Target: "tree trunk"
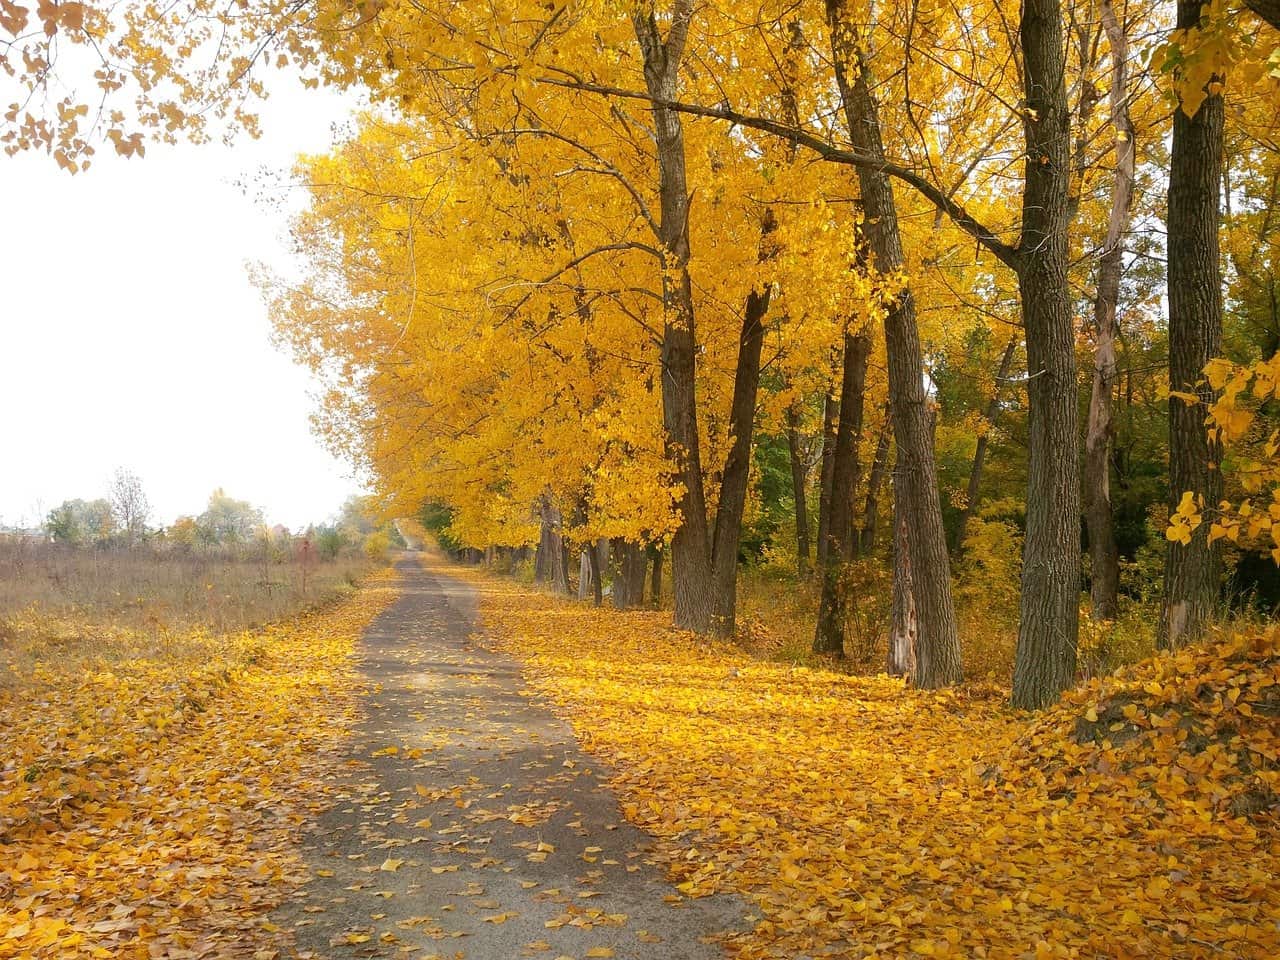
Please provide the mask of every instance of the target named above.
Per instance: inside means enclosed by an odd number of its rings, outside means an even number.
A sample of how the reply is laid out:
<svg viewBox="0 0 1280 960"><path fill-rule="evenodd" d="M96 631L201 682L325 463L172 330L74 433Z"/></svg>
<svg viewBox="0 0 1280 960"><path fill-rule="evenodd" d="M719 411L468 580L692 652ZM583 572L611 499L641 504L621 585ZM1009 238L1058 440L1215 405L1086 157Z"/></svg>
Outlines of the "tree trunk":
<svg viewBox="0 0 1280 960"><path fill-rule="evenodd" d="M659 609L661 605L662 583L662 569L664 552L661 547L650 548L652 563L652 573L650 589L650 601L653 609Z"/></svg>
<svg viewBox="0 0 1280 960"><path fill-rule="evenodd" d="M591 593L593 579L593 564L588 555L593 551L589 548L580 551L579 564L578 601L585 601Z"/></svg>
<svg viewBox="0 0 1280 960"><path fill-rule="evenodd" d="M560 532L561 524L561 514L552 504L549 495L545 495L539 500L540 522L540 539L535 561L535 574L539 580L550 584L555 592L568 596L570 594L568 573L567 550Z"/></svg>
<svg viewBox="0 0 1280 960"><path fill-rule="evenodd" d="M886 670L891 675L911 677L915 670L915 653L918 625L914 600L906 517L895 509L893 545L893 585L892 610Z"/></svg>
<svg viewBox="0 0 1280 960"><path fill-rule="evenodd" d="M602 605L602 584L600 560L598 552L593 547L589 547L584 553L587 559L588 572L591 584L591 592L594 606L598 608Z"/></svg>
<svg viewBox="0 0 1280 960"><path fill-rule="evenodd" d="M705 634L712 628L714 604L711 540L705 499L696 398L696 369L698 350L689 263L689 200L682 123L679 114L659 103L677 100L679 67L693 10L691 1L681 0L675 6L665 41L653 10L636 9L631 19L643 57L643 69L647 93L652 97L653 133L658 163L659 239L667 264L662 272L664 321L661 350L661 388L666 449L683 491L675 506L681 519L671 543L675 601L674 622L677 627Z"/></svg>
<svg viewBox="0 0 1280 960"><path fill-rule="evenodd" d="M1117 17L1112 0L1101 0L1101 19L1110 43L1112 63L1110 105L1116 155L1108 228L1099 263L1094 309L1095 353L1089 410L1086 429L1083 496L1091 562L1091 616L1094 621L1113 620L1118 612L1119 554L1114 531L1114 518L1110 488L1111 453L1114 440L1113 395L1117 373L1116 342L1119 327L1117 313L1123 269L1124 238L1129 226L1135 175L1134 129L1127 106L1128 48L1123 26Z"/></svg>
<svg viewBox="0 0 1280 960"><path fill-rule="evenodd" d="M534 584L548 584L552 579L552 528L548 519L547 497L538 499L538 549L534 550Z"/></svg>
<svg viewBox="0 0 1280 960"><path fill-rule="evenodd" d="M1205 364L1220 353L1222 330L1221 280L1219 258L1219 228L1224 109L1220 94L1208 95L1192 118L1180 108L1174 112L1167 218L1170 390L1197 395L1197 404L1171 396L1169 402L1170 508L1175 508L1184 493L1191 492L1203 511L1215 510L1222 498L1221 447L1210 439L1204 422L1213 396L1202 375ZM1201 523L1187 545L1170 542L1166 553L1165 594L1157 640L1161 649L1177 649L1200 636L1218 601L1221 560L1219 547L1208 542L1209 522ZM1177 28L1196 29L1204 6L1199 0L1177 0Z"/></svg>
<svg viewBox="0 0 1280 960"><path fill-rule="evenodd" d="M1007 379L1017 347L1017 338L1012 338L1007 345L1001 359L991 397L984 415L985 427L978 437L968 483L966 505L956 529L951 553L957 557L963 549L968 524L976 513L981 480L990 431L994 426L999 409L999 389L1001 381Z"/></svg>
<svg viewBox="0 0 1280 960"><path fill-rule="evenodd" d="M1024 0L1020 36L1023 55L1026 153L1022 210L1022 232L1016 262L1027 349L1028 375L1028 490L1019 635L1015 659L1012 701L1016 707L1035 709L1051 703L1074 681L1079 620L1080 512L1079 432L1074 329L1067 278L1067 240L1070 149L1070 119L1066 94L1063 25L1059 0Z"/></svg>
<svg viewBox="0 0 1280 960"><path fill-rule="evenodd" d="M613 553L615 562L612 594L615 608L620 610L633 609L643 604L644 576L647 564L644 545L626 541L619 540L614 542Z"/></svg>
<svg viewBox="0 0 1280 960"><path fill-rule="evenodd" d="M764 338L764 322L771 296L769 283L765 283L762 290L753 290L747 297L744 305L729 422L731 443L721 480L712 551L714 594L714 607L711 631L715 636L732 637L735 631L736 607L736 580L742 520L749 480L756 405L760 376L760 360ZM762 263L772 256L771 236L777 225L772 210L766 209L762 219L759 258Z"/></svg>
<svg viewBox="0 0 1280 960"><path fill-rule="evenodd" d="M839 406L836 394L829 390L824 400L823 434L821 464L819 484L819 510L816 553L817 566L820 571L826 567L827 535L830 514L831 490L834 472L836 439L838 426Z"/></svg>
<svg viewBox="0 0 1280 960"><path fill-rule="evenodd" d="M852 499L860 469L858 448L863 418L867 364L871 349L871 338L864 330L856 333L845 333L842 382L835 444L824 564L821 570L821 591L813 647L815 652L843 656L845 635L844 593L841 584L843 567L852 556L853 544Z"/></svg>
<svg viewBox="0 0 1280 960"><path fill-rule="evenodd" d="M558 536L558 549L555 554L556 563L554 573L553 586L556 592L566 596L572 596L569 578L569 551L568 544L562 536Z"/></svg>
<svg viewBox="0 0 1280 960"><path fill-rule="evenodd" d="M887 471L888 457L892 432L892 415L890 404L885 404L884 419L880 432L869 477L863 514L863 524L860 536L860 555L871 556L874 551L880 494Z"/></svg>
<svg viewBox="0 0 1280 960"><path fill-rule="evenodd" d="M810 557L810 548L806 493L806 468L802 454L799 433L799 414L793 405L786 413L788 445L793 486L797 544L797 573L800 578L806 577L809 571Z"/></svg>
<svg viewBox="0 0 1280 960"><path fill-rule="evenodd" d="M924 373L914 300L910 287L905 285L899 294L883 307L889 384L900 469L895 488L895 502L906 518L914 596L918 618L917 654L914 681L918 687L930 688L955 683L961 679L961 659L951 589L948 554L940 504L928 397L924 387ZM855 27L845 8L850 0L825 0L836 76L852 146L862 155L880 159L884 156L876 106L870 87L870 71ZM886 277L900 274L904 261L892 184L886 174L872 166L857 167L863 213L863 233L877 272Z"/></svg>

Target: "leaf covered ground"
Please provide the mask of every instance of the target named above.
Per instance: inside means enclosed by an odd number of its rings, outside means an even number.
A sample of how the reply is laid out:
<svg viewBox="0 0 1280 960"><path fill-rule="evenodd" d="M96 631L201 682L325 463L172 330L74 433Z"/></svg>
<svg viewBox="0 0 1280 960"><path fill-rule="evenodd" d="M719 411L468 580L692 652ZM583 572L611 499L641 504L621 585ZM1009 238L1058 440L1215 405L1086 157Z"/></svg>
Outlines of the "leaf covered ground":
<svg viewBox="0 0 1280 960"><path fill-rule="evenodd" d="M975 689L938 693L906 691L896 679L856 677L753 661L729 646L708 644L667 628L661 614L594 611L503 581L483 581L485 625L502 645L525 660L530 686L559 703L587 749L610 763L627 818L663 839L660 855L686 897L736 891L759 908L755 929L730 944L739 957L1212 957L1271 958L1280 953L1280 843L1276 814L1280 655L1277 635L1238 638L1213 648L1155 661L1093 683L1039 718L1008 711L1000 691Z"/></svg>
<svg viewBox="0 0 1280 960"><path fill-rule="evenodd" d="M9 642L22 643L24 632L44 632L49 647L32 671L0 687L0 727L6 738L0 756L0 958L273 958L281 931L264 916L300 876L295 849L300 829L323 803L330 765L356 705L351 658L355 638L393 596L384 578L337 605L256 631L222 635L191 633L174 636L102 628L102 657L88 655L72 624L9 622ZM76 658L59 659L56 644L63 633L74 639Z"/></svg>

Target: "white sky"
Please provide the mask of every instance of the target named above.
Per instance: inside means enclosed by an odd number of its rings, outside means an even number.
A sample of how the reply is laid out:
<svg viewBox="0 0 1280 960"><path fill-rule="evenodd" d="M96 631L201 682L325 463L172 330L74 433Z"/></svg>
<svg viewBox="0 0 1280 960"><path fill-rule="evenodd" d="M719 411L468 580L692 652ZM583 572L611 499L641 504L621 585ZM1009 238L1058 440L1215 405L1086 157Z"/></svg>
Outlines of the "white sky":
<svg viewBox="0 0 1280 960"><path fill-rule="evenodd" d="M291 81L274 83L272 98L262 109L262 139L171 147L151 144L144 159L118 159L107 144L88 172L68 177L46 155L0 156L4 203L0 211L0 524L34 523L65 498L103 496L118 465L139 474L153 507L152 523L169 523L179 514L200 512L215 486L263 508L268 520L296 527L331 516L346 497L360 491L348 465L333 459L309 433L310 377L270 344L266 309L245 265L258 260L288 270L287 213L305 201L296 189L273 209L235 184L253 181L260 170L287 171L298 152L322 152L332 141L331 126L347 119L355 102L324 91L304 91Z"/></svg>

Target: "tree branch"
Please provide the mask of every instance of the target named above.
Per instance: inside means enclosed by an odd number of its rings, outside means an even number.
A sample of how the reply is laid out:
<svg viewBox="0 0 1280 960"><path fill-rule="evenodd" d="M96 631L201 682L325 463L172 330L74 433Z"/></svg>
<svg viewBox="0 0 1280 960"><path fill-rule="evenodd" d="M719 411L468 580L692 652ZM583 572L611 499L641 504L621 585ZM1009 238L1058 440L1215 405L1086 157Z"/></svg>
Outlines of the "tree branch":
<svg viewBox="0 0 1280 960"><path fill-rule="evenodd" d="M646 93L586 81L566 74L570 78L541 77L540 83L612 97L645 101L678 113L720 120L763 132L808 149L828 161L855 167L873 168L910 186L941 210L957 227L972 236L1006 266L1016 270L1020 250L999 238L995 233L970 214L944 190L916 172L902 165L839 148L811 133L770 119L741 113L724 104L712 107L653 97Z"/></svg>

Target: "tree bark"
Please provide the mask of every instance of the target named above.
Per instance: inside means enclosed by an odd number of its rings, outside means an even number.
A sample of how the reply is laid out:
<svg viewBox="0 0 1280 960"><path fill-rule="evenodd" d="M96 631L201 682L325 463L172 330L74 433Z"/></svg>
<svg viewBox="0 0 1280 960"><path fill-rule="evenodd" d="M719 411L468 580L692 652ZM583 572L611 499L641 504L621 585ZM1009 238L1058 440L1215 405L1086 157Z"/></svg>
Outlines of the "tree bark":
<svg viewBox="0 0 1280 960"><path fill-rule="evenodd" d="M968 483L966 504L956 529L951 549L954 557L962 552L968 524L976 514L978 498L990 431L994 426L999 410L999 384L1008 378L1018 342L1016 337L1009 341L1002 356L991 397L984 415L985 428L978 437Z"/></svg>
<svg viewBox="0 0 1280 960"><path fill-rule="evenodd" d="M845 334L842 366L843 370L831 483L825 562L821 570L821 591L813 647L815 652L843 656L845 635L844 592L841 586L841 576L844 566L852 557L853 539L852 499L860 470L858 445L863 424L866 372L871 349L870 335L865 331Z"/></svg>
<svg viewBox="0 0 1280 960"><path fill-rule="evenodd" d="M652 608L657 609L661 607L662 582L662 569L664 552L660 546L655 548L651 547L652 571L650 589L650 600Z"/></svg>
<svg viewBox="0 0 1280 960"><path fill-rule="evenodd" d="M658 163L659 239L667 264L662 273L664 322L660 357L664 430L667 454L677 466L676 478L684 490L675 506L681 519L671 541L675 600L674 625L705 634L712 626L714 597L711 546L702 470L696 396L697 341L689 263L689 199L681 115L660 104L677 98L679 68L693 10L692 0L677 0L664 40L653 8L636 10L631 19L642 55L646 90L652 99L653 133Z"/></svg>
<svg viewBox="0 0 1280 960"><path fill-rule="evenodd" d="M1023 0L1020 37L1023 58L1025 159L1021 234L1016 263L1026 338L1028 369L1028 490L1019 635L1015 659L1012 702L1016 707L1036 709L1053 702L1074 680L1079 621L1080 509L1079 433L1074 330L1068 285L1068 199L1070 152L1070 118L1066 93L1063 24L1059 0Z"/></svg>
<svg viewBox="0 0 1280 960"><path fill-rule="evenodd" d="M647 564L646 552L643 545L627 541L616 541L614 545L615 566L614 570L613 597L615 608L620 610L633 609L643 604L644 580Z"/></svg>
<svg viewBox="0 0 1280 960"><path fill-rule="evenodd" d="M555 568L553 578L553 584L555 591L565 596L571 596L569 577L569 551L568 544L562 536L557 536L558 549L555 554Z"/></svg>
<svg viewBox="0 0 1280 960"><path fill-rule="evenodd" d="M593 580L593 564L588 555L592 552L589 548L580 551L579 562L579 576L577 597L579 601L585 601L591 593Z"/></svg>
<svg viewBox="0 0 1280 960"><path fill-rule="evenodd" d="M549 495L544 495L539 502L541 531L538 551L535 561L535 568L540 569L545 577L544 581L550 584L555 592L567 596L571 595L568 573L568 556L567 547L561 534L561 514L552 504Z"/></svg>
<svg viewBox="0 0 1280 960"><path fill-rule="evenodd" d="M885 404L884 419L880 432L869 477L863 514L863 525L859 537L860 555L871 556L874 551L877 529L880 493L887 470L889 449L892 432L892 412L889 404Z"/></svg>
<svg viewBox="0 0 1280 960"><path fill-rule="evenodd" d="M537 583L550 583L552 579L553 564L551 560L552 554L552 548L551 543L552 531L549 519L549 508L545 496L539 499L539 541L535 551L534 560L534 578Z"/></svg>
<svg viewBox="0 0 1280 960"><path fill-rule="evenodd" d="M732 442L722 477L719 504L713 526L708 517L700 452L696 392L698 346L689 269L689 196L681 114L665 105L677 99L679 69L694 8L693 0L674 0L664 40L652 4L633 13L632 22L643 57L645 81L654 120L653 138L657 149L660 214L658 221L659 242L667 262L663 274L664 323L661 354L664 431L668 454L677 466L683 492L676 506L682 519L671 540L676 627L730 637L735 625L737 558L750 462L764 317L768 309L769 287L750 293L745 303L730 419ZM761 261L769 255L769 238L775 224L770 210L762 221Z"/></svg>
<svg viewBox="0 0 1280 960"><path fill-rule="evenodd" d="M590 580L591 594L594 607L601 607L603 597L600 559L597 551L591 546L585 552Z"/></svg>
<svg viewBox="0 0 1280 960"><path fill-rule="evenodd" d="M928 689L958 682L963 675L950 580L949 559L941 513L928 398L924 386L924 374L914 299L909 285L883 306L890 392L900 468L894 501L906 516L914 596L918 618L917 654L914 683ZM847 8L849 0L825 0L836 76L851 143L857 152L880 161L884 156L876 106L870 87L870 72ZM885 277L900 274L904 261L892 184L884 171L872 165L858 165L858 175L864 218L862 231L878 272Z"/></svg>
<svg viewBox="0 0 1280 960"><path fill-rule="evenodd" d="M1224 108L1221 95L1208 95L1192 118L1180 107L1174 113L1168 196L1169 389L1197 395L1196 404L1171 396L1169 402L1170 507L1174 509L1185 492L1192 492L1203 510L1215 510L1222 498L1221 449L1209 436L1204 423L1213 395L1203 378L1204 365L1221 351L1222 319L1219 231ZM1177 649L1200 636L1218 601L1221 562L1219 546L1208 542L1209 523L1201 523L1186 546L1170 541L1166 555L1165 594L1157 638L1161 649ZM1204 5L1198 0L1177 0L1177 28L1196 29Z"/></svg>
<svg viewBox="0 0 1280 960"><path fill-rule="evenodd" d="M802 454L799 433L799 413L793 405L786 414L787 437L793 486L794 508L797 544L797 575L801 578L808 576L811 557L806 496L806 468Z"/></svg>
<svg viewBox="0 0 1280 960"><path fill-rule="evenodd" d="M1091 618L1096 621L1113 620L1118 612L1119 560L1110 487L1111 455L1114 439L1113 396L1117 373L1116 342L1119 330L1117 311L1123 271L1124 239L1129 227L1135 175L1134 129L1127 106L1128 49L1123 27L1116 14L1113 0L1101 0L1101 19L1111 47L1112 68L1109 101L1116 153L1108 226L1099 263L1094 307L1095 355L1085 445L1083 496L1091 562Z"/></svg>
<svg viewBox="0 0 1280 960"><path fill-rule="evenodd" d="M892 609L886 669L890 675L911 677L915 669L915 653L918 624L914 600L907 527L905 515L895 509L893 547L893 584Z"/></svg>
<svg viewBox="0 0 1280 960"><path fill-rule="evenodd" d="M731 443L722 476L714 529L712 552L714 604L711 634L722 637L732 637L735 631L736 603L736 579L742 520L749 480L756 405L760 378L760 360L765 333L764 321L770 302L770 286L766 283L762 290L753 290L745 299L729 421ZM777 225L772 210L767 209L762 219L759 258L762 263L772 256L771 236Z"/></svg>
<svg viewBox="0 0 1280 960"><path fill-rule="evenodd" d="M827 561L827 534L830 515L831 489L834 472L835 452L839 413L839 404L835 392L829 390L824 400L822 453L819 486L819 511L817 537L816 560L818 569L824 569Z"/></svg>

